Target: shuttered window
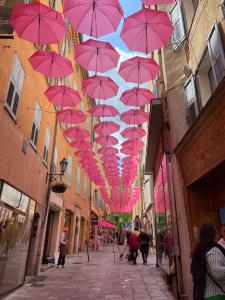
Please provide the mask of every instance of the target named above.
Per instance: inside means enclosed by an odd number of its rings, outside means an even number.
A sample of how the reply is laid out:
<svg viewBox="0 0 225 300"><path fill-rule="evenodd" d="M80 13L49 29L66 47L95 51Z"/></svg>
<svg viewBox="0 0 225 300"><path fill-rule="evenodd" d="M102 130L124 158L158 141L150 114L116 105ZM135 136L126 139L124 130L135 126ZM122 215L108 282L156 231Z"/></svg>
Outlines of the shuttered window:
<svg viewBox="0 0 225 300"><path fill-rule="evenodd" d="M195 84L195 77L192 75L187 82L184 87L186 95L188 111L188 118L189 126L191 126L199 113L199 108L197 98L197 96Z"/></svg>
<svg viewBox="0 0 225 300"><path fill-rule="evenodd" d="M68 161L67 170L67 182L70 186L72 182L72 167L73 161L71 156L69 155L68 154L67 163Z"/></svg>
<svg viewBox="0 0 225 300"><path fill-rule="evenodd" d="M182 43L185 38L185 29L184 25L183 16L182 14L180 0L178 0L170 12L170 16L172 24L173 24L174 30L172 35L172 39L173 49L177 49L181 43Z"/></svg>
<svg viewBox="0 0 225 300"><path fill-rule="evenodd" d="M21 65L17 55L15 55L14 58L13 65L10 76L9 81L9 85L5 102L6 107L8 108L13 117L16 117L17 112L20 98L22 91L23 86L25 77L25 73Z"/></svg>
<svg viewBox="0 0 225 300"><path fill-rule="evenodd" d="M57 169L58 157L58 148L56 144L54 151L53 165L52 168L51 173L56 174L57 173Z"/></svg>
<svg viewBox="0 0 225 300"><path fill-rule="evenodd" d="M218 24L215 24L209 36L208 41L208 49L210 57L212 67L214 76L215 77L216 85L217 85L221 82L224 77L225 73L225 59L224 50L221 38L219 29Z"/></svg>
<svg viewBox="0 0 225 300"><path fill-rule="evenodd" d="M43 157L44 160L47 164L49 156L49 152L50 142L51 132L49 127L48 126L46 130L45 143Z"/></svg>
<svg viewBox="0 0 225 300"><path fill-rule="evenodd" d="M81 176L80 167L77 167L76 178L76 193L78 193L79 195L80 191L80 186Z"/></svg>
<svg viewBox="0 0 225 300"><path fill-rule="evenodd" d="M66 48L66 44L67 40L66 39L66 35L63 39L63 40L61 44L60 55L65 56Z"/></svg>
<svg viewBox="0 0 225 300"><path fill-rule="evenodd" d="M88 193L87 188L87 178L88 177L84 176L83 187L84 196L86 199L88 195L87 191Z"/></svg>
<svg viewBox="0 0 225 300"><path fill-rule="evenodd" d="M38 102L36 102L34 112L34 116L32 125L31 136L31 141L34 146L36 146L37 145L39 130L41 119L41 108Z"/></svg>

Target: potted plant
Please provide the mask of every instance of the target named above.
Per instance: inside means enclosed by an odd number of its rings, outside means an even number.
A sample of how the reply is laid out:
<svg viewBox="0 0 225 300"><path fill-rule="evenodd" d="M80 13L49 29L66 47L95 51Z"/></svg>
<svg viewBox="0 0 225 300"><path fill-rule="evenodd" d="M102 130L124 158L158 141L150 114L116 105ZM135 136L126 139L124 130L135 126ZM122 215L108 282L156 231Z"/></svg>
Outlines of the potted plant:
<svg viewBox="0 0 225 300"><path fill-rule="evenodd" d="M51 190L55 193L64 193L66 190L68 186L64 183L62 182L57 182L51 185Z"/></svg>

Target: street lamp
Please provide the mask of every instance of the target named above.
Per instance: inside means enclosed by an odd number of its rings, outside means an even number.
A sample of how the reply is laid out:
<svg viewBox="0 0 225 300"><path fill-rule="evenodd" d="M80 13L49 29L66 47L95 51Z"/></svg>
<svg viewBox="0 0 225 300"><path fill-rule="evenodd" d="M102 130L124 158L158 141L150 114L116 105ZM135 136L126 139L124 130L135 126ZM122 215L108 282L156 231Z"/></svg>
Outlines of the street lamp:
<svg viewBox="0 0 225 300"><path fill-rule="evenodd" d="M48 180L48 177L50 182L51 182L55 175L56 176L60 176L60 180L61 178L64 174L66 170L68 163L66 159L64 158L60 161L59 165L60 163L60 173L56 174L58 173L47 173L46 180L46 184Z"/></svg>

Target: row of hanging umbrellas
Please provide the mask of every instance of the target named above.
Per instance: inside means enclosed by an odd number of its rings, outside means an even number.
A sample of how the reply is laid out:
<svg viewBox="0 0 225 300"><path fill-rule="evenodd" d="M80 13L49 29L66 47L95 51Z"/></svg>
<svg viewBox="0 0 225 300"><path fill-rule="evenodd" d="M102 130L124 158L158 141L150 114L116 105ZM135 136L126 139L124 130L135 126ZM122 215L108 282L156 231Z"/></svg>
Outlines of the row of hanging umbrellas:
<svg viewBox="0 0 225 300"><path fill-rule="evenodd" d="M121 132L122 137L127 140L122 143L120 152L126 155L121 164L121 173L119 166L119 150L115 148L119 141L112 135L120 129L119 125L112 121L102 121L94 126L94 130L99 136L95 138L95 142L102 146L98 151L103 163L104 172L107 178L108 184L112 187L109 195L98 164L98 160L90 142L90 134L88 130L78 127L72 127L65 130L64 135L71 139L71 146L77 149L75 155L80 158L79 162L86 173L100 188L100 192L103 198L113 211L128 210L132 208L140 193L140 188L133 186L137 171L141 149L143 145L142 137L146 134L144 130L138 127L129 127ZM110 77L97 75L118 66L119 54L109 43L90 39L75 47L75 57L77 62L87 70L95 72L95 75L84 80L82 84L83 91L92 98L106 100L117 95L118 91L118 86ZM40 3L16 5L11 16L10 21L19 37L39 45L57 43L61 41L66 32L66 28L62 14ZM123 11L118 0L65 0L64 7L64 14L78 32L95 37L99 37L116 30L123 16ZM147 54L165 45L172 34L173 28L166 12L153 10L149 8L144 8L125 19L121 33L121 38L126 44L130 50L140 51ZM127 82L136 83L137 87L124 92L121 97L121 101L126 105L139 107L150 103L154 96L149 90L138 87L139 85L155 78L159 72L159 65L152 59L137 56L121 63L118 74ZM61 122L69 124L80 124L86 121L87 115L83 112L74 108L81 100L78 92L66 86L50 86L45 93L49 101L61 107L61 111L57 112L57 117ZM49 77L58 78L64 78L73 73L72 63L66 58L53 51L43 51L37 50L29 59L33 69ZM149 120L149 115L141 109L130 109L119 116L124 123L131 125L141 125ZM118 115L119 111L111 105L101 104L88 111L91 115L97 117L110 117ZM173 1L163 0L143 0L143 4L150 5L160 3L169 3ZM121 175L123 187L126 191L121 201L120 180Z"/></svg>

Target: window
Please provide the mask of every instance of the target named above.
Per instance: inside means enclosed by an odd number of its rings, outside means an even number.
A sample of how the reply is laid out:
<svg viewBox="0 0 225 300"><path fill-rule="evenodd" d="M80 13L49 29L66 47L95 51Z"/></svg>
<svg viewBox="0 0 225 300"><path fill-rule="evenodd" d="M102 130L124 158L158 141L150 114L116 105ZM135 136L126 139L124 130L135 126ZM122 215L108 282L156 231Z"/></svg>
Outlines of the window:
<svg viewBox="0 0 225 300"><path fill-rule="evenodd" d="M224 18L225 18L225 0L222 0L221 6Z"/></svg>
<svg viewBox="0 0 225 300"><path fill-rule="evenodd" d="M81 175L80 168L78 165L77 169L76 178L76 193L78 193L79 195L80 191L80 187Z"/></svg>
<svg viewBox="0 0 225 300"><path fill-rule="evenodd" d="M225 59L224 50L221 38L219 29L218 24L215 24L209 36L208 41L208 49L212 67L213 72L215 81L216 82L216 86L223 80L225 73Z"/></svg>
<svg viewBox="0 0 225 300"><path fill-rule="evenodd" d="M87 194L87 178L88 177L84 176L83 187L84 196L86 199L88 195Z"/></svg>
<svg viewBox="0 0 225 300"><path fill-rule="evenodd" d="M71 156L69 154L67 160L68 161L67 170L67 182L70 186L71 185L72 179L72 169L73 161Z"/></svg>
<svg viewBox="0 0 225 300"><path fill-rule="evenodd" d="M84 103L82 101L80 104L80 109L83 113L84 111Z"/></svg>
<svg viewBox="0 0 225 300"><path fill-rule="evenodd" d="M15 55L14 58L13 65L10 76L9 81L9 85L7 95L5 102L6 107L7 107L13 116L16 117L19 102L22 91L25 75L25 73L21 65L17 55Z"/></svg>
<svg viewBox="0 0 225 300"><path fill-rule="evenodd" d="M52 9L56 9L56 0L49 0L49 5Z"/></svg>
<svg viewBox="0 0 225 300"><path fill-rule="evenodd" d="M66 35L63 39L63 40L61 44L60 55L65 56L66 48L66 44L67 40L66 39Z"/></svg>
<svg viewBox="0 0 225 300"><path fill-rule="evenodd" d="M38 102L36 101L34 113L33 124L32 123L31 137L31 141L34 146L38 145L37 144L39 130L41 119L41 108Z"/></svg>
<svg viewBox="0 0 225 300"><path fill-rule="evenodd" d="M199 113L199 106L198 106L196 90L195 83L195 77L192 75L188 80L184 87L186 94L187 103L188 109L188 116L189 126L191 126Z"/></svg>
<svg viewBox="0 0 225 300"><path fill-rule="evenodd" d="M69 75L68 77L66 77L65 81L65 85L69 87L70 87L70 85L71 79Z"/></svg>
<svg viewBox="0 0 225 300"><path fill-rule="evenodd" d="M49 149L50 143L51 132L49 127L47 125L45 140L45 144L44 149L43 158L46 163L48 162Z"/></svg>
<svg viewBox="0 0 225 300"><path fill-rule="evenodd" d="M182 42L184 41L185 37L185 30L183 18L181 8L180 1L178 0L176 4L175 4L170 12L170 15L171 21L174 27L172 38L173 49L177 49Z"/></svg>
<svg viewBox="0 0 225 300"><path fill-rule="evenodd" d="M51 173L56 174L57 173L57 169L58 155L58 148L56 144L54 151L53 165L52 168Z"/></svg>
<svg viewBox="0 0 225 300"><path fill-rule="evenodd" d="M75 90L78 90L77 83L75 79L73 87Z"/></svg>

